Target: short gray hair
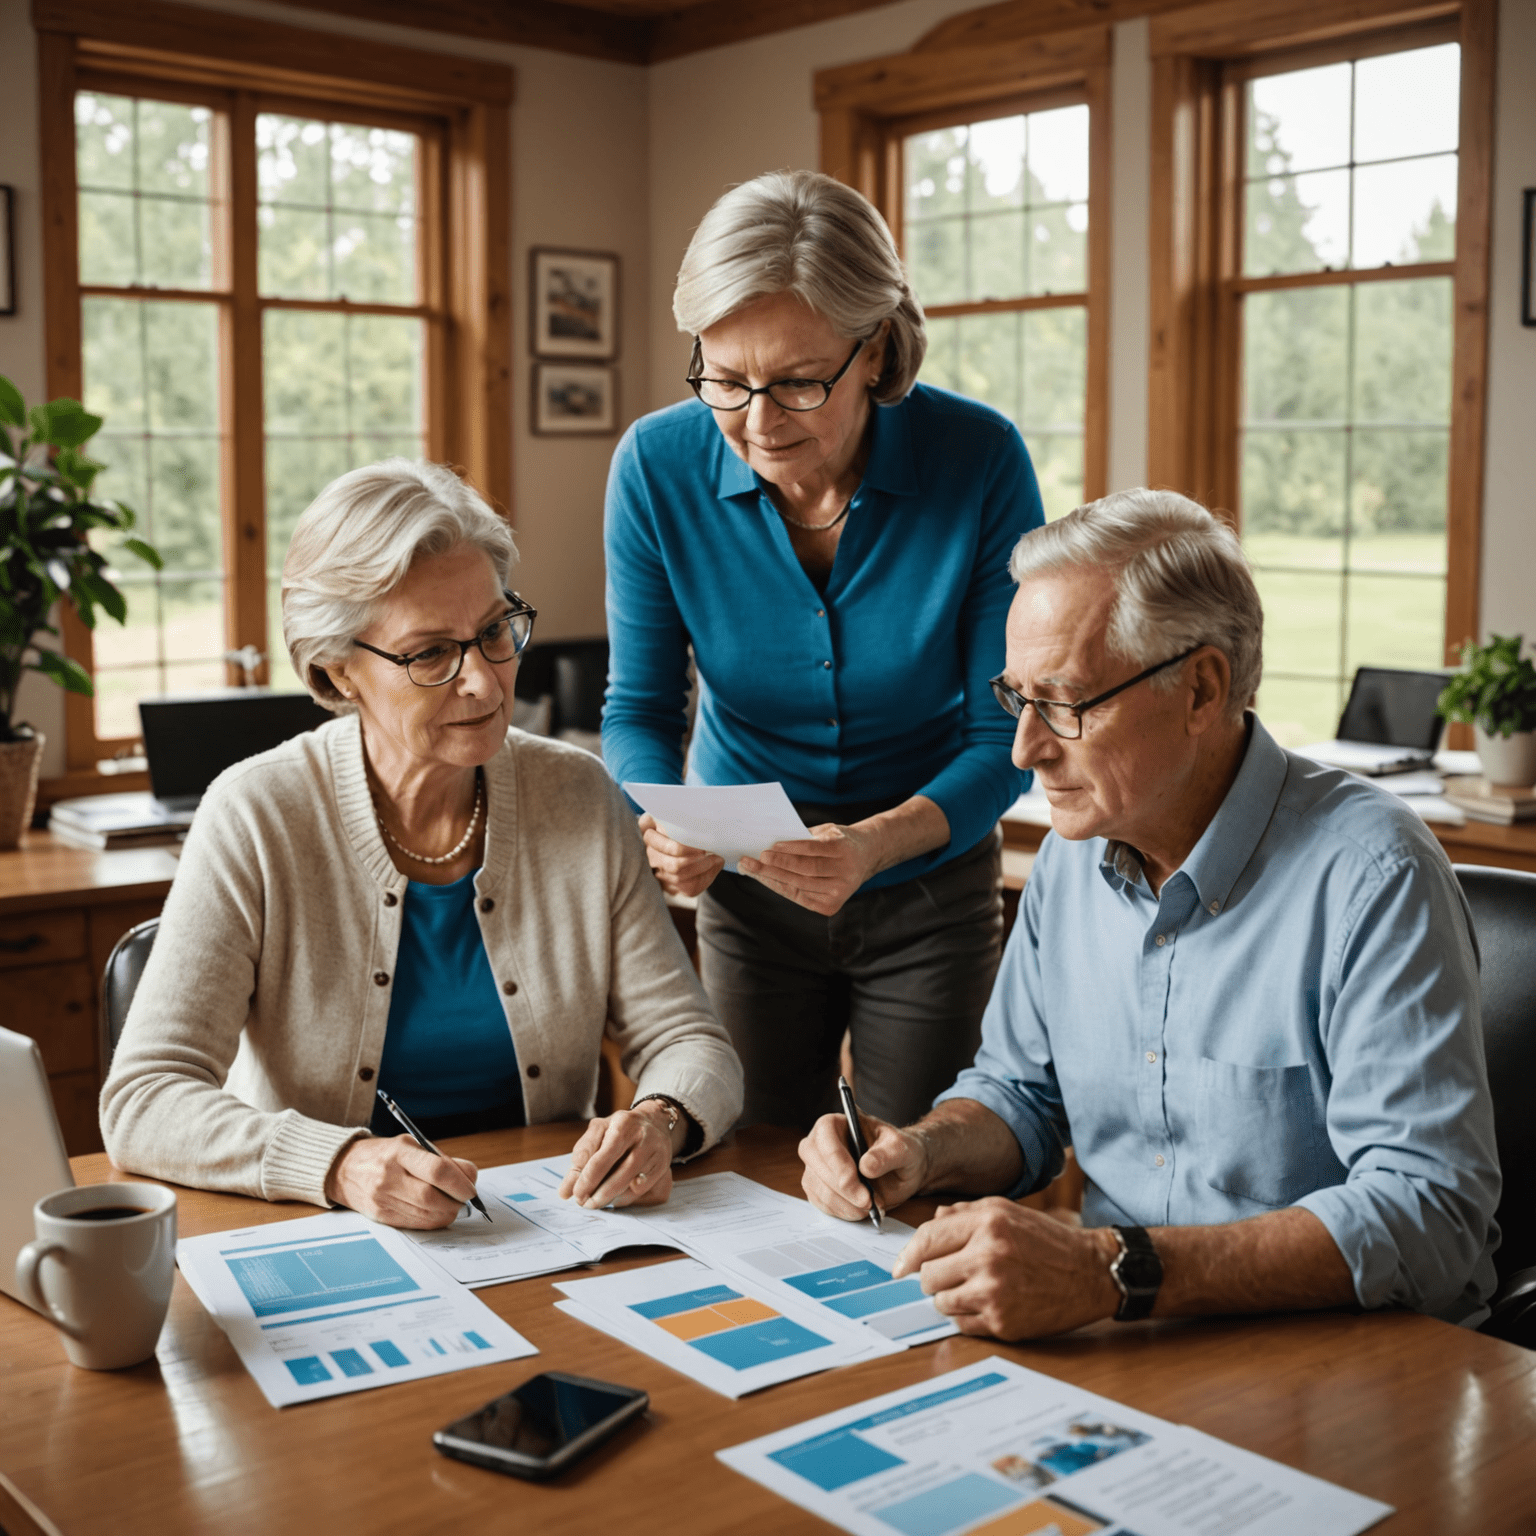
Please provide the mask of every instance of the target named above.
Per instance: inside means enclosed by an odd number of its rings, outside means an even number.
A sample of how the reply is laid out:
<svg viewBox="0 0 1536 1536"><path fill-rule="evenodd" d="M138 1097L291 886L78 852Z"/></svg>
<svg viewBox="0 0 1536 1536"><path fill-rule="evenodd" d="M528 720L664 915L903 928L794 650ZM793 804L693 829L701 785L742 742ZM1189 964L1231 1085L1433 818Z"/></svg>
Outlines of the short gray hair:
<svg viewBox="0 0 1536 1536"><path fill-rule="evenodd" d="M419 556L444 554L461 545L471 545L487 554L503 587L509 587L518 556L510 528L475 491L447 466L397 457L351 471L328 484L299 517L283 567L281 590L284 638L296 673L320 705L337 712L350 708L326 670L342 663L351 654L353 638L371 625L381 607Z"/></svg>
<svg viewBox="0 0 1536 1536"><path fill-rule="evenodd" d="M877 404L900 402L912 389L927 349L925 323L888 228L878 210L859 192L824 174L801 170L768 173L730 189L715 203L698 226L684 256L674 293L673 314L680 330L695 336L757 299L789 291L850 339L872 339L883 322L890 321L884 368L871 393ZM696 339L690 374L700 369L700 349Z"/></svg>
<svg viewBox="0 0 1536 1536"><path fill-rule="evenodd" d="M1235 719L1251 706L1262 676L1263 608L1246 558L1233 529L1193 500L1172 491L1141 488L1113 493L1025 535L1014 548L1010 568L1016 582L1068 568L1102 568L1110 574L1117 592L1106 631L1107 646L1115 654L1144 667L1207 643L1225 654L1232 673L1229 713ZM1150 678L1151 686L1171 690L1178 682L1176 669Z"/></svg>

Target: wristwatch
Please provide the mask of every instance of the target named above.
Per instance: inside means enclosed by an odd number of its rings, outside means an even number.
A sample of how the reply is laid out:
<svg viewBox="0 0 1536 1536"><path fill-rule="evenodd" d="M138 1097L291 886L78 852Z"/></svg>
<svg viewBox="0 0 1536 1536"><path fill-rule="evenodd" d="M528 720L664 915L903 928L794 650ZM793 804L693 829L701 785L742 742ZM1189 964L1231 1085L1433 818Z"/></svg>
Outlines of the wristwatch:
<svg viewBox="0 0 1536 1536"><path fill-rule="evenodd" d="M670 1137L682 1119L683 1111L681 1107L676 1101L665 1095L657 1093L651 1093L633 1101L630 1107L635 1110L643 1103L654 1101L663 1105L667 1112L666 1134Z"/></svg>
<svg viewBox="0 0 1536 1536"><path fill-rule="evenodd" d="M1144 1319L1151 1313L1163 1279L1162 1263L1147 1231L1139 1226L1111 1227L1119 1245L1119 1252L1110 1265L1110 1273L1123 1298L1115 1316L1117 1322Z"/></svg>

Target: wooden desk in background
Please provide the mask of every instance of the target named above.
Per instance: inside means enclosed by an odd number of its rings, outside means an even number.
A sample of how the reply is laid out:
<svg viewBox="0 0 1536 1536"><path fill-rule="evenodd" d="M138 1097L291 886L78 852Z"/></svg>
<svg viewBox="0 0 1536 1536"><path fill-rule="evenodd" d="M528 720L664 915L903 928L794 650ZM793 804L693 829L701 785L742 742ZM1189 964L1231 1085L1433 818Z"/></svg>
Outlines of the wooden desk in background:
<svg viewBox="0 0 1536 1536"><path fill-rule="evenodd" d="M51 1326L0 1295L0 1525L12 1536L52 1531L25 1513L29 1504L69 1536L241 1532L421 1533L529 1531L574 1536L615 1528L637 1536L828 1531L828 1527L716 1462L715 1451L997 1354L1391 1503L1400 1511L1377 1529L1386 1535L1491 1536L1533 1529L1536 1507L1536 1354L1409 1313L1098 1325L1058 1340L1018 1347L961 1338L793 1382L732 1403L553 1308L555 1275L484 1289L478 1295L540 1349L540 1357L276 1411L268 1406L223 1335L179 1276L157 1360L128 1371L95 1374L68 1365ZM439 1457L430 1444L432 1431L542 1369L563 1369L640 1387L652 1395L651 1414L548 1486L525 1483ZM684 1177L729 1168L798 1194L798 1165L790 1132L751 1130L684 1171ZM184 1236L304 1215L309 1208L182 1190L178 1223ZM448 1147L484 1166L564 1152L580 1129L566 1124L462 1138ZM75 1160L81 1183L113 1176L104 1155ZM598 1274L662 1260L654 1253L596 1265ZM933 1202L914 1202L900 1214L916 1222Z"/></svg>

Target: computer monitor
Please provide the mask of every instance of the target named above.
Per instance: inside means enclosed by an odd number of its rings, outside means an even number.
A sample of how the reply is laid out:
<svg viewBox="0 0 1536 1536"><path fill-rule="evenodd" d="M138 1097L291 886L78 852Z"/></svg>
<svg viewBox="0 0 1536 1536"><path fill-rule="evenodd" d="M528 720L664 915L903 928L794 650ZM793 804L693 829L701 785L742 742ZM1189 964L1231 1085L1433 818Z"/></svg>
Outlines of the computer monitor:
<svg viewBox="0 0 1536 1536"><path fill-rule="evenodd" d="M1387 745L1431 753L1437 750L1444 725L1436 711L1437 700L1451 674L1444 670L1414 670L1364 666L1357 670L1346 707L1340 720L1337 735L1340 740Z"/></svg>
<svg viewBox="0 0 1536 1536"><path fill-rule="evenodd" d="M153 793L158 800L181 809L191 809L213 781L224 769L334 718L306 693L273 693L255 689L233 689L225 693L144 699L139 706L141 728Z"/></svg>

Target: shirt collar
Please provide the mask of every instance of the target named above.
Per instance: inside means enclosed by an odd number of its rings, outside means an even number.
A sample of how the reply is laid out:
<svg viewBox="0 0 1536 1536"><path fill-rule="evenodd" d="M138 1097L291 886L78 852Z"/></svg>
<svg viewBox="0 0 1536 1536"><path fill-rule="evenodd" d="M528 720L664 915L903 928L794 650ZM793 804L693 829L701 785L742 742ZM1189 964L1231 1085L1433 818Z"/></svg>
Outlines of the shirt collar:
<svg viewBox="0 0 1536 1536"><path fill-rule="evenodd" d="M1217 913L1225 907L1233 887L1252 858L1271 820L1288 772L1287 756L1255 715L1248 714L1249 737L1240 769L1229 791L1179 871L1192 883L1201 905ZM1100 867L1107 881L1145 884L1141 863L1134 850L1120 841L1108 840Z"/></svg>
<svg viewBox="0 0 1536 1536"><path fill-rule="evenodd" d="M918 487L905 405L905 400L893 406L875 407L870 458L861 483L860 493L872 489L899 496L917 495ZM749 467L729 446L721 433L715 446L718 457L717 492L722 499L758 494L763 484Z"/></svg>

